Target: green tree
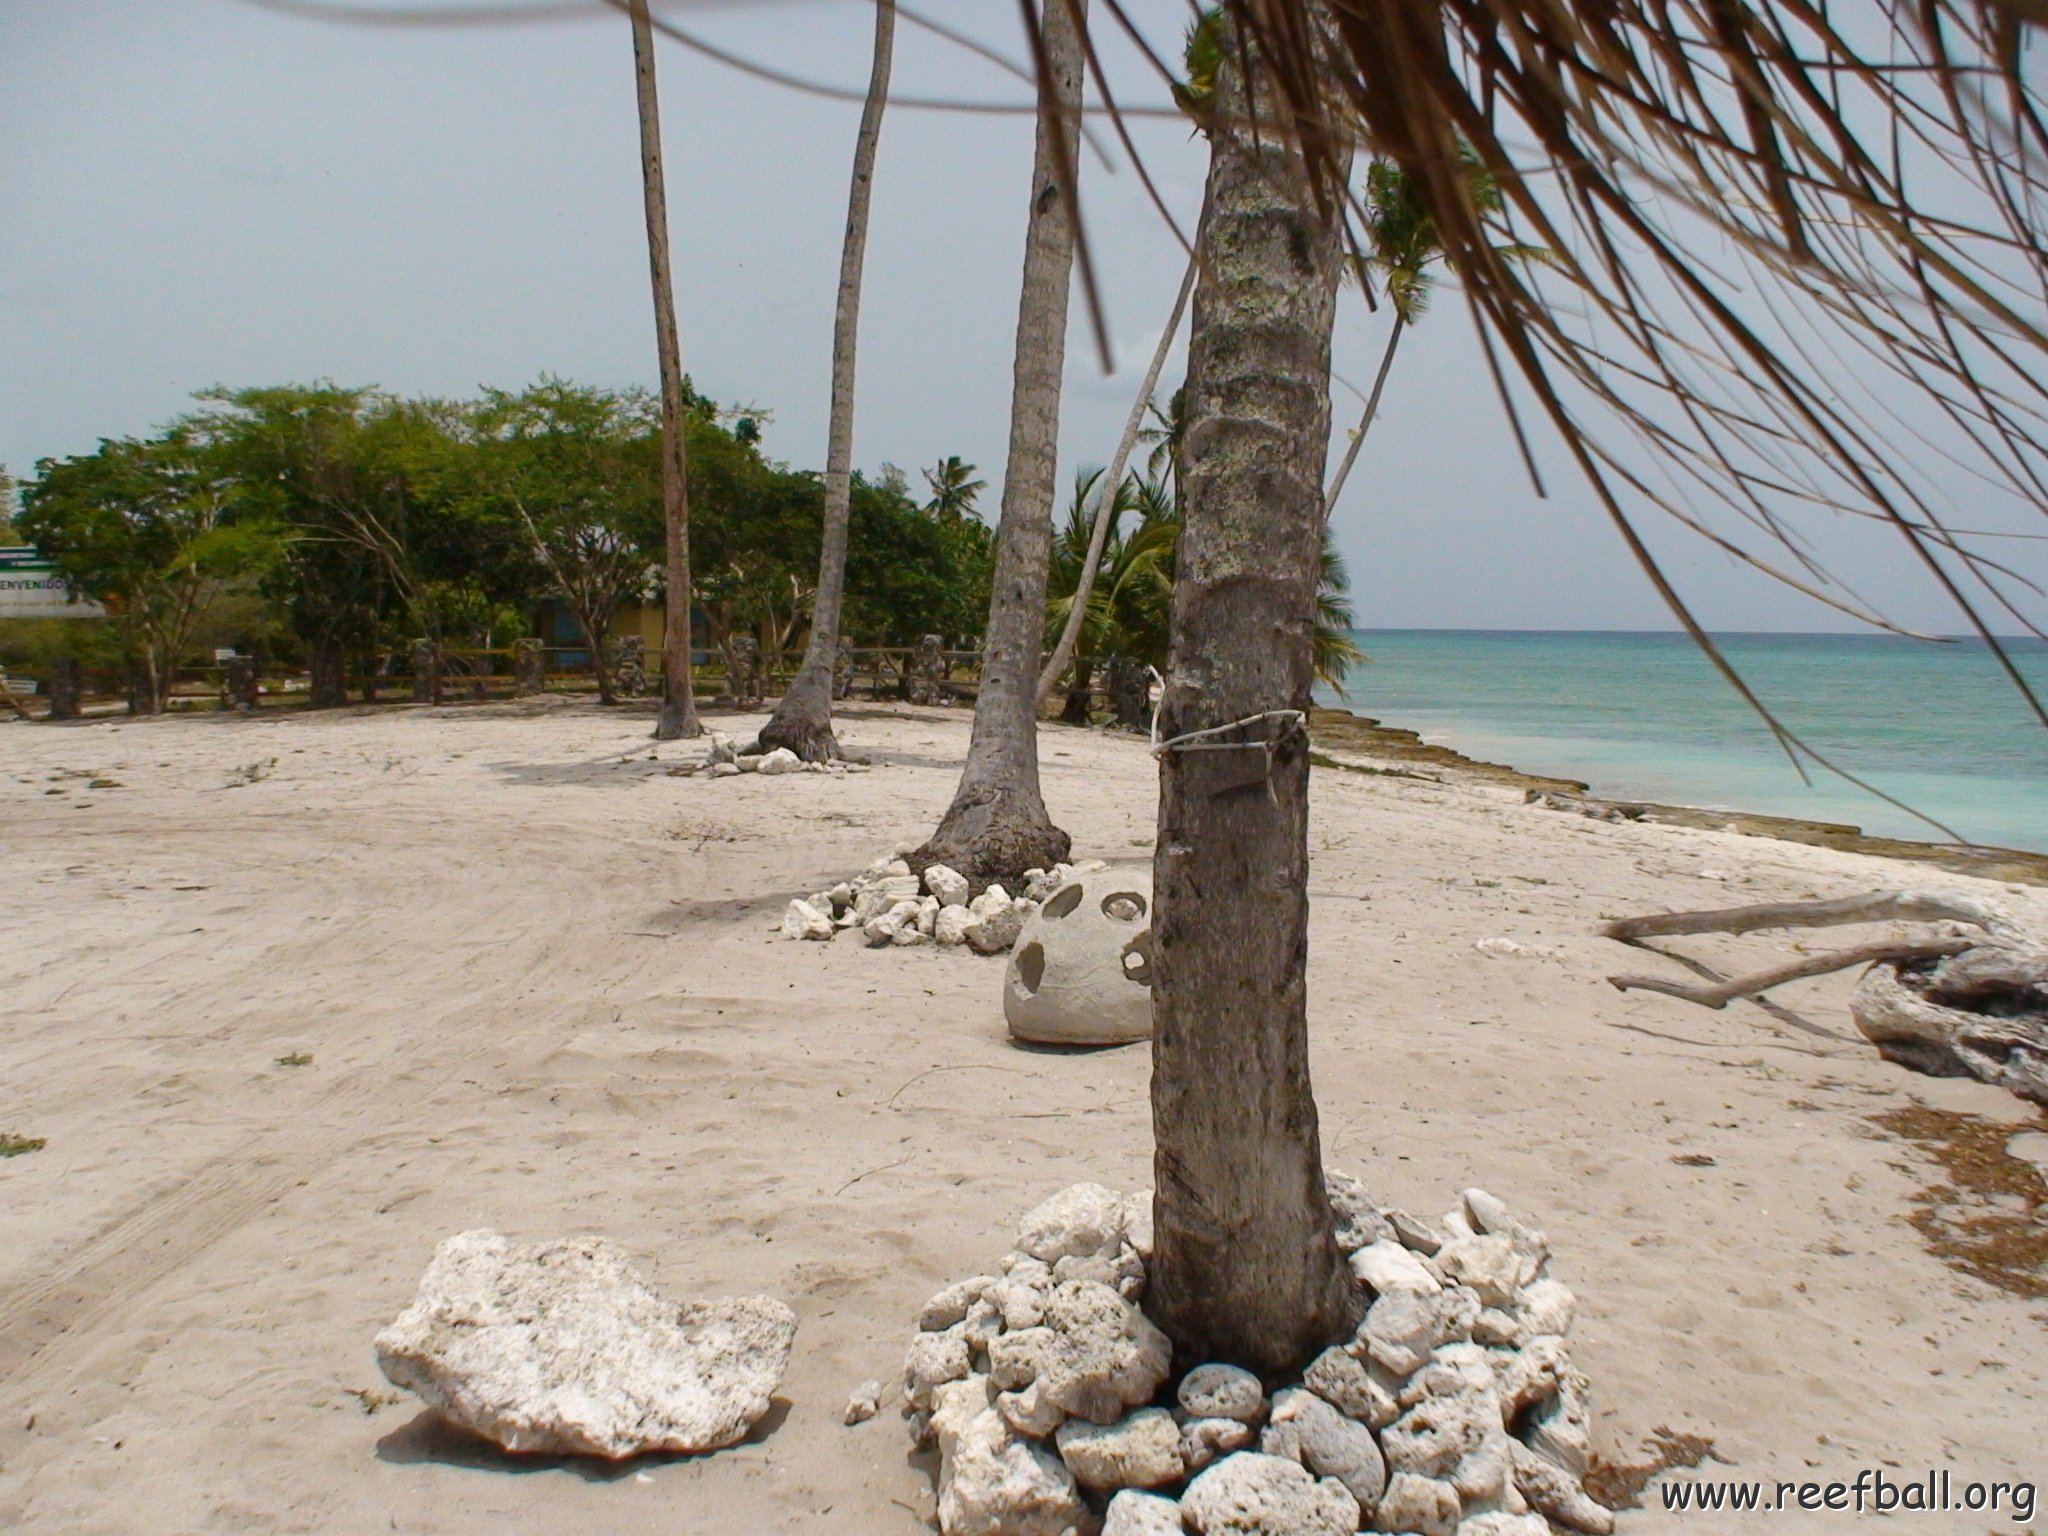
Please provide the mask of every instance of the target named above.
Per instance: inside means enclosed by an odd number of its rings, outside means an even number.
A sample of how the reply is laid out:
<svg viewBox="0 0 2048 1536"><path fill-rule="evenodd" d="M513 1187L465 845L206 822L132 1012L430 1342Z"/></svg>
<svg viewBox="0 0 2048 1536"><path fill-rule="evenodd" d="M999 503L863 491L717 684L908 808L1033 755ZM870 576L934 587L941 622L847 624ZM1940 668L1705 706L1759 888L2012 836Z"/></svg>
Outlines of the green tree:
<svg viewBox="0 0 2048 1536"><path fill-rule="evenodd" d="M535 563L545 571L550 588L575 618L589 650L602 704L615 703L613 623L618 610L628 599L653 596L661 576L659 545L640 536L652 526L661 526L662 491L658 407L641 391L611 391L548 379L516 394L492 389L467 412L469 459L461 474L462 494L483 516L517 519Z"/></svg>
<svg viewBox="0 0 2048 1536"><path fill-rule="evenodd" d="M104 440L94 454L40 461L24 496L19 528L54 565L74 595L101 602L118 623L131 676L131 709L151 714L166 710L175 670L185 660L193 635L229 594L254 584L279 558L283 542L275 526L258 521L234 522L229 515L229 487L217 459L185 422L152 439Z"/></svg>

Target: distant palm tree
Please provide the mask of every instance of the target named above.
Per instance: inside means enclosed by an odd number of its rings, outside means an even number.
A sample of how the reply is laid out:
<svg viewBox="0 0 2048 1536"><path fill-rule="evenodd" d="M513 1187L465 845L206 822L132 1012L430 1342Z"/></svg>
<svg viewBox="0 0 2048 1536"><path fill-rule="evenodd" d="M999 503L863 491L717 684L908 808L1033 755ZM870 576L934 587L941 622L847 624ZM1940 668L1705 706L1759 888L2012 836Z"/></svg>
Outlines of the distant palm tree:
<svg viewBox="0 0 2048 1536"><path fill-rule="evenodd" d="M1167 659L1169 622L1181 517L1173 489L1159 481L1127 475L1109 512L1097 578L1087 595L1074 655L1081 682L1091 661L1115 655L1128 656L1163 670ZM1351 635L1354 622L1346 567L1327 528L1323 537L1314 642L1315 678L1341 694L1349 669L1365 658ZM1077 473L1073 497L1052 548L1050 592L1046 616L1048 636L1069 626L1094 523L1102 509L1103 469Z"/></svg>
<svg viewBox="0 0 2048 1536"><path fill-rule="evenodd" d="M1403 171L1391 161L1378 160L1368 168L1365 193L1366 264L1379 273L1392 313L1389 335L1359 423L1325 494L1325 517L1333 509L1374 420L1398 347L1407 329L1425 315L1436 280L1430 269L1443 258L1444 250L1438 224ZM1475 206L1483 213L1497 212L1503 204L1496 182L1468 149L1466 153L1467 183ZM1545 253L1535 246L1502 246L1495 251L1507 259L1540 259Z"/></svg>
<svg viewBox="0 0 2048 1536"><path fill-rule="evenodd" d="M933 495L925 510L941 520L957 522L973 514L979 493L986 488L986 480L975 478L976 466L953 454L931 469L922 472Z"/></svg>
<svg viewBox="0 0 2048 1536"><path fill-rule="evenodd" d="M1079 641L1079 627L1100 569L1117 508L1098 496L1095 522L1070 590L1079 601L1067 603L1069 619L1049 644L1050 654L1040 673L1037 706L1044 709L1061 677L1074 662ZM1122 499L1125 467L1137 443L1143 439L1147 414L1154 412L1153 394L1190 300L1198 273L1192 257L1133 404L1106 474L1107 482L1119 485L1118 498ZM1054 568L1050 589L1055 592L1066 586L1066 573Z"/></svg>
<svg viewBox="0 0 2048 1536"><path fill-rule="evenodd" d="M1148 411L1153 425L1141 429L1138 439L1152 448L1147 460L1147 475L1154 481L1174 488L1177 495L1179 454L1184 439L1186 422L1185 387L1176 389L1163 409L1155 399L1149 404Z"/></svg>
<svg viewBox="0 0 2048 1536"><path fill-rule="evenodd" d="M690 623L693 600L689 555L688 477L684 431L685 394L672 283L652 22L647 0L631 0L628 6L635 56L636 103L641 149L644 216L649 257L661 393L661 470L664 513L665 578L662 704L654 736L663 741L702 734L692 688Z"/></svg>
<svg viewBox="0 0 2048 1536"><path fill-rule="evenodd" d="M1071 837L1051 821L1039 777L1037 707L1043 616L1056 490L1057 442L1069 299L1080 219L1077 189L1087 0L1046 4L1036 26L1040 105L1016 332L1008 450L979 680L967 757L952 802L931 837L909 857L914 869L942 862L977 883L1014 880L1029 868L1050 868L1071 852Z"/></svg>
<svg viewBox="0 0 2048 1536"><path fill-rule="evenodd" d="M828 762L840 753L832 723L832 694L839 660L851 508L851 476L859 315L876 157L892 69L896 0L876 0L871 75L855 144L835 316L819 572L812 609L810 632L802 664L758 736L756 750L788 749L807 762Z"/></svg>

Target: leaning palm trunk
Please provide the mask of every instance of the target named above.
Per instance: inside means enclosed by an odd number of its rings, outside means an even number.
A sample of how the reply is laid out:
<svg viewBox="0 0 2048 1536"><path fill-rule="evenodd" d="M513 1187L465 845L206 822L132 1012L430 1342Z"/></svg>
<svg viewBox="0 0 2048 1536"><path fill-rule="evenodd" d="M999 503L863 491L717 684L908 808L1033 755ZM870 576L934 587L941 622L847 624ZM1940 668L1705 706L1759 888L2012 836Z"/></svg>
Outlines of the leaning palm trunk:
<svg viewBox="0 0 2048 1536"><path fill-rule="evenodd" d="M1011 429L983 660L968 758L952 805L912 864L946 863L977 882L1014 879L1030 867L1048 867L1068 856L1071 839L1048 819L1039 784L1037 749L1037 681L1051 543L1058 419L1076 219L1066 195L1078 173L1082 49L1079 33L1084 3L1048 3L1041 30L1045 66L1027 235L1014 364Z"/></svg>
<svg viewBox="0 0 2048 1536"><path fill-rule="evenodd" d="M810 633L802 665L759 735L757 751L787 748L806 761L828 761L839 753L832 725L833 680L838 658L850 516L851 465L859 311L875 159L891 74L895 0L877 0L871 76L855 149L835 319L831 398L820 564Z"/></svg>
<svg viewBox="0 0 2048 1536"><path fill-rule="evenodd" d="M1146 1305L1186 1360L1224 1359L1267 1374L1295 1369L1354 1325L1364 1305L1335 1242L1309 1073L1306 1026L1308 709L1310 703L1329 419L1329 354L1341 250L1333 223L1307 201L1301 168L1275 124L1255 47L1250 87L1240 73L1240 37L1222 48L1189 358L1183 497L1168 682L1159 709L1161 795L1154 869L1154 1010L1155 1252Z"/></svg>
<svg viewBox="0 0 2048 1536"><path fill-rule="evenodd" d="M688 547L689 517L682 368L672 286L652 30L647 0L630 0L636 71L636 99L641 143L644 204L661 381L662 481L666 549L662 704L655 737L665 741L702 734L692 690L690 627L692 592Z"/></svg>
<svg viewBox="0 0 2048 1536"><path fill-rule="evenodd" d="M1352 436L1336 474L1332 478L1324 497L1324 518L1331 514L1376 416L1385 385L1407 323L1397 307L1393 312L1391 331L1357 429Z"/></svg>
<svg viewBox="0 0 2048 1536"><path fill-rule="evenodd" d="M1089 544L1065 623L1053 653L1040 673L1036 705L1042 710L1050 700L1062 676L1072 664L1115 513L1117 495L1130 456L1133 451L1194 286L1197 267L1192 255L1171 313L1138 392L1112 460L1100 483L1102 488L1093 520Z"/></svg>

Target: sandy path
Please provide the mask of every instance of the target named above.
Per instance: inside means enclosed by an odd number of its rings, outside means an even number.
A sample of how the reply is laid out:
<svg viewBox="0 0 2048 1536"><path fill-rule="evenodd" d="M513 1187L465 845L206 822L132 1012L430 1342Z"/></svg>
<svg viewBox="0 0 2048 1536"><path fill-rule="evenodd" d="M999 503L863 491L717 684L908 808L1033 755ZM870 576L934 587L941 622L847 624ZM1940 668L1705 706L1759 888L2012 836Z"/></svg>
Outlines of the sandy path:
<svg viewBox="0 0 2048 1536"><path fill-rule="evenodd" d="M0 730L0 837L11 878L0 922L0 1130L47 1137L44 1151L0 1162L0 1529L57 1532L918 1531L930 1499L893 1414L851 1431L838 1422L850 1386L892 1372L916 1305L943 1281L986 1267L1022 1209L1063 1182L1149 1183L1145 1052L1023 1053L1004 1041L993 963L962 954L786 944L768 931L784 902L929 829L965 744L960 713L858 710L843 735L885 764L866 777L712 781L667 776L698 747L650 749L642 719L557 703L246 721L216 717ZM1326 1147L1389 1199L1434 1212L1478 1182L1546 1224L1582 1306L1577 1349L1599 1392L1605 1448L1625 1458L1657 1424L1709 1435L1747 1477L1946 1461L1971 1477L2043 1474L2042 1306L1992 1291L1931 1259L1903 1218L1929 1164L1866 1117L1914 1100L2018 1122L2024 1107L1980 1085L1908 1078L1854 1043L1605 987L1601 975L1642 962L1587 934L1599 914L1927 882L1925 873L1795 844L1558 816L1491 789L1322 772L1316 786L1313 1014ZM636 1250L677 1294L778 1293L803 1319L785 1411L734 1452L620 1471L510 1463L449 1437L407 1403L385 1404L369 1348L442 1235L486 1223L524 1239L594 1229ZM1152 826L1150 763L1132 740L1048 728L1046 794L1084 857L1144 858ZM1787 992L1805 1018L1842 1030L1843 979ZM1623 1529L1753 1529L1643 1510ZM1554 955L1487 960L1471 944L1504 935ZM1842 1515L1779 1515L1771 1529L1841 1530ZM2048 922L2048 893L1982 887ZM1932 1515L1913 1530L1994 1529Z"/></svg>

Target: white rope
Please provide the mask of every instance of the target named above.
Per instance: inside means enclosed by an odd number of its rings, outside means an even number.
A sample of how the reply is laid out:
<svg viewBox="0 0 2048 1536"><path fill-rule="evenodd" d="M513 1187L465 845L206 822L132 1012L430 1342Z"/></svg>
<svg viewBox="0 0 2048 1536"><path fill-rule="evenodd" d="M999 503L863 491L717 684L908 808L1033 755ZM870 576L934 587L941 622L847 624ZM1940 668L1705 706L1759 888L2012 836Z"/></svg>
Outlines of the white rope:
<svg viewBox="0 0 2048 1536"><path fill-rule="evenodd" d="M1232 742L1217 742L1208 739L1274 719L1288 720L1305 728L1308 717L1303 711L1292 709L1276 709L1262 712L1222 725L1184 733L1163 742L1158 739L1156 710L1152 726L1151 751L1156 758L1170 751L1212 750L1257 750L1269 752L1274 744L1271 740Z"/></svg>

